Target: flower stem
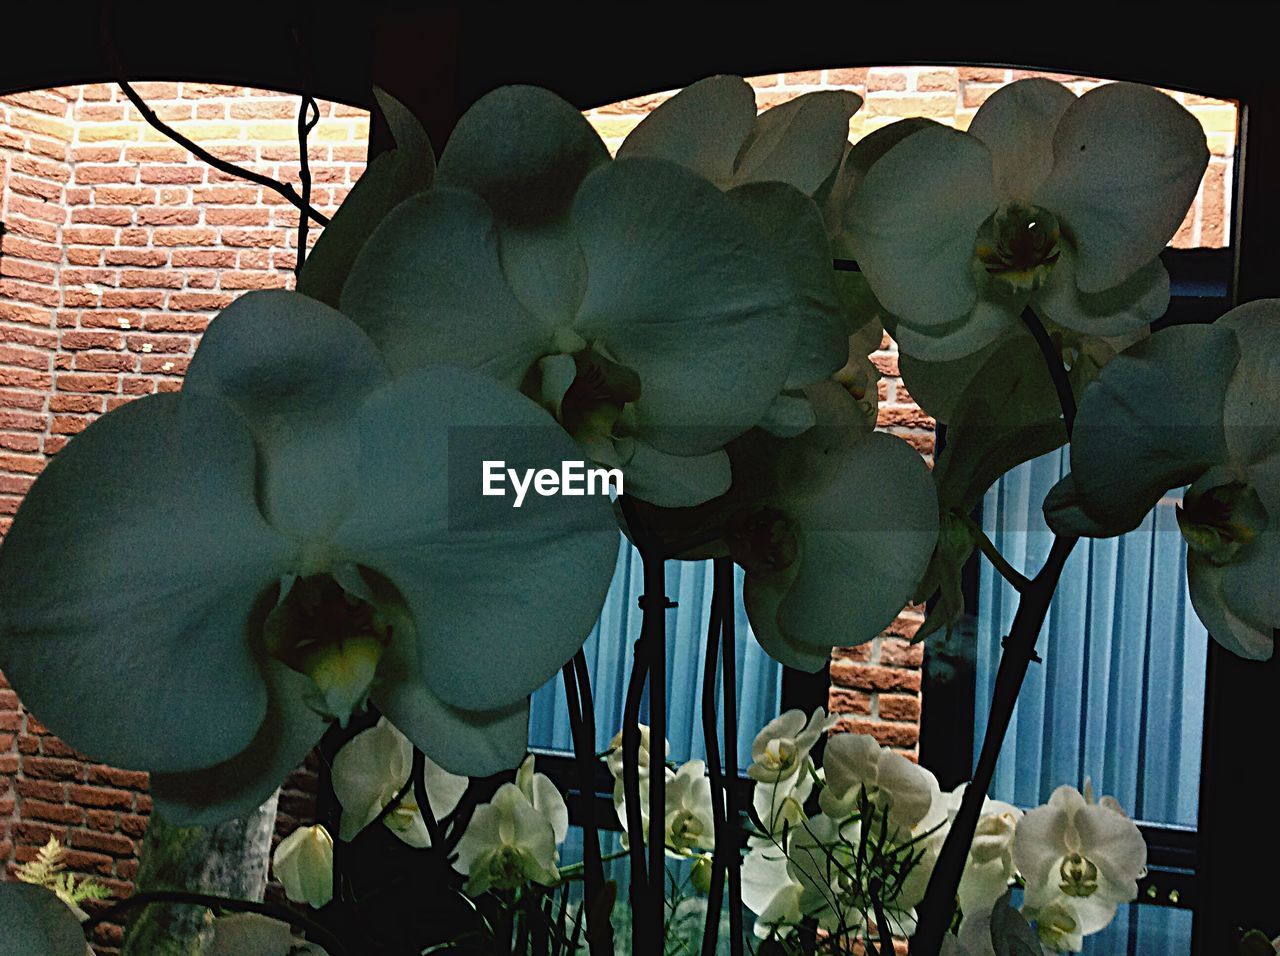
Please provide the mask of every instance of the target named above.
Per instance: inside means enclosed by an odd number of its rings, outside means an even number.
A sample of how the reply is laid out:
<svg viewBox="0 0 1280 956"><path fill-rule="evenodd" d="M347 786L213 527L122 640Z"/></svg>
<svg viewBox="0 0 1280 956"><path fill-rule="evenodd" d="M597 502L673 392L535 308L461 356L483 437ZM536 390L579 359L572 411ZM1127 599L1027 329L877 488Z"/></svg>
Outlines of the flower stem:
<svg viewBox="0 0 1280 956"><path fill-rule="evenodd" d="M721 767L716 708L717 675L719 660L719 645L722 627L720 602L713 597L709 615L703 677L701 711L707 764L711 785L712 810L714 827L714 850L712 860L712 874L707 897L707 908L701 952L703 956L714 956L718 942L728 853L737 851L729 847L727 830L729 825L726 809L726 795Z"/></svg>
<svg viewBox="0 0 1280 956"><path fill-rule="evenodd" d="M979 549L1001 576L1016 590L1021 593L1031 586L1031 581L1008 562L982 528L972 517L957 510L952 512L971 533Z"/></svg>
<svg viewBox="0 0 1280 956"><path fill-rule="evenodd" d="M743 956L743 922L741 888L741 859L737 829L740 818L735 797L738 780L738 743L736 689L735 578L733 560L727 556L714 559L713 571L714 577L713 599L720 607L722 652L724 769L726 809L729 843L727 847L728 893L731 956Z"/></svg>

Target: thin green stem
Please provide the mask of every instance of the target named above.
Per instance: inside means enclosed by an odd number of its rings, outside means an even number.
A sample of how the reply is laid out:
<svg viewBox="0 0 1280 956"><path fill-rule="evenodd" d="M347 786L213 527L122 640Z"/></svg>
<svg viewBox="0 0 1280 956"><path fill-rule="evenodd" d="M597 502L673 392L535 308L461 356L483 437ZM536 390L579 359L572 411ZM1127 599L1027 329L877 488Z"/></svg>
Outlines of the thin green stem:
<svg viewBox="0 0 1280 956"><path fill-rule="evenodd" d="M951 512L969 531L979 549L1000 575L1018 592L1025 592L1031 585L1031 580L1012 566L990 539L983 529L970 515L957 511Z"/></svg>

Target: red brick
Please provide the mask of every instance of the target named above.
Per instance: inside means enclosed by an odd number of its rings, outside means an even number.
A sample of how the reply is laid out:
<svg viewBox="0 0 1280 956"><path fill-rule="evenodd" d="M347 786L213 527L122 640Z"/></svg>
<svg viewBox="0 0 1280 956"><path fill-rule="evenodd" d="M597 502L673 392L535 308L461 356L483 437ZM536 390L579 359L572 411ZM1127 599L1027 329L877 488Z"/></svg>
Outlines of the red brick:
<svg viewBox="0 0 1280 956"><path fill-rule="evenodd" d="M833 687L829 694L828 709L831 714L853 714L865 716L871 716L871 700L870 695L857 691Z"/></svg>
<svg viewBox="0 0 1280 956"><path fill-rule="evenodd" d="M68 394L55 394L49 398L50 412L57 412L79 414L98 414L103 411L104 401L101 396Z"/></svg>
<svg viewBox="0 0 1280 956"><path fill-rule="evenodd" d="M109 808L123 810L132 810L134 805L134 795L128 791L98 786L85 786L73 785L68 788L68 796L70 800L85 807L98 808Z"/></svg>
<svg viewBox="0 0 1280 956"><path fill-rule="evenodd" d="M79 780L83 778L83 767L79 761L70 759L38 757L33 756L24 761L24 771L31 776L44 779L57 780Z"/></svg>
<svg viewBox="0 0 1280 956"><path fill-rule="evenodd" d="M161 246L207 246L216 244L218 237L217 230L205 227L167 227L154 229L152 236L154 243Z"/></svg>
<svg viewBox="0 0 1280 956"><path fill-rule="evenodd" d="M882 694L878 696L878 715L884 720L919 722L921 709L920 698L912 695Z"/></svg>
<svg viewBox="0 0 1280 956"><path fill-rule="evenodd" d="M149 165L141 167L140 181L144 183L167 184L190 184L203 182L205 175L204 169L194 166L170 166Z"/></svg>
<svg viewBox="0 0 1280 956"><path fill-rule="evenodd" d="M837 733L848 732L873 736L883 746L906 749L916 748L919 740L919 727L914 724L898 724L862 719L848 719L842 718L833 729Z"/></svg>
<svg viewBox="0 0 1280 956"><path fill-rule="evenodd" d="M68 373L57 376L56 387L60 390L83 392L115 392L117 388L117 377L113 375Z"/></svg>
<svg viewBox="0 0 1280 956"><path fill-rule="evenodd" d="M906 641L894 639L885 639L881 645L880 656L880 664L908 668L920 668L923 663L923 643L913 645Z"/></svg>
<svg viewBox="0 0 1280 956"><path fill-rule="evenodd" d="M219 280L221 289L257 289L284 288L288 282L289 276L276 272L240 271L223 273Z"/></svg>
<svg viewBox="0 0 1280 956"><path fill-rule="evenodd" d="M22 805L22 813L24 818L62 824L81 824L85 818L85 811L77 806L26 799Z"/></svg>
<svg viewBox="0 0 1280 956"><path fill-rule="evenodd" d="M235 295L220 293L190 292L177 292L170 294L168 304L170 309L183 310L219 310L224 308L236 299Z"/></svg>
<svg viewBox="0 0 1280 956"><path fill-rule="evenodd" d="M145 790L149 787L149 775L144 772L114 768L106 765L98 765L88 768L88 780L92 783L106 784L111 786Z"/></svg>
<svg viewBox="0 0 1280 956"><path fill-rule="evenodd" d="M117 857L134 855L135 846L132 840L125 836L82 829L71 831L69 838L71 846L78 849L91 850L107 853Z"/></svg>
<svg viewBox="0 0 1280 956"><path fill-rule="evenodd" d="M166 264L169 260L169 253L163 250L145 249L106 249L105 254L105 264L111 265L158 266Z"/></svg>
<svg viewBox="0 0 1280 956"><path fill-rule="evenodd" d="M129 165L76 165L75 170L75 179L77 183L92 184L134 184L137 180L137 167Z"/></svg>
<svg viewBox="0 0 1280 956"><path fill-rule="evenodd" d="M833 660L830 669L832 682L837 685L875 691L903 691L918 692L920 687L920 674L916 671L873 665L859 664L842 660Z"/></svg>

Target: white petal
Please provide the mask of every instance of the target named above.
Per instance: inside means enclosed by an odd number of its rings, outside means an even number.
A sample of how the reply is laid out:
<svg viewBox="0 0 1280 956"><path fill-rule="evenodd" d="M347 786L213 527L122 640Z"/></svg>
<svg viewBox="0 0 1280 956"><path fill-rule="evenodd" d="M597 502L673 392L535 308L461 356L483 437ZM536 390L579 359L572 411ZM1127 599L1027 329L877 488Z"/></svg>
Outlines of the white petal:
<svg viewBox="0 0 1280 956"><path fill-rule="evenodd" d="M1084 807L1077 811L1073 821L1081 841L1081 852L1093 862L1112 887L1122 894L1120 899L1113 898L1112 902L1128 902L1137 895L1136 880L1146 871L1147 847L1140 831L1132 820L1108 807L1098 805Z"/></svg>
<svg viewBox="0 0 1280 956"><path fill-rule="evenodd" d="M0 665L29 708L70 745L112 765L172 772L210 766L239 754L259 730L267 705L267 692L246 633L255 603L287 570L292 557L283 540L263 520L254 499L255 454L251 435L233 408L217 399L192 395L158 395L137 400L95 421L50 462L27 496L0 551Z"/></svg>
<svg viewBox="0 0 1280 956"><path fill-rule="evenodd" d="M627 494L660 507L691 507L712 500L728 491L732 480L729 455L722 450L694 456L667 455L643 441L630 443L631 453L624 469L624 489Z"/></svg>
<svg viewBox="0 0 1280 956"><path fill-rule="evenodd" d="M984 102L970 123L968 131L988 146L991 152L997 193L1003 201L1029 202L1052 168L1054 134L1060 118L1076 101L1076 95L1059 83L1041 78L1031 78L1014 82L998 89Z"/></svg>
<svg viewBox="0 0 1280 956"><path fill-rule="evenodd" d="M1065 243L1060 246L1059 258L1044 287L1037 292L1033 300L1037 313L1059 325L1085 334L1097 336L1126 336L1138 332L1165 313L1170 299L1169 276L1162 262L1157 258L1140 268L1121 284L1101 292L1090 294L1080 291L1075 280L1075 255Z"/></svg>
<svg viewBox="0 0 1280 956"><path fill-rule="evenodd" d="M483 461L505 461L507 468L559 470L564 461L581 460L575 442L534 402L475 373L440 366L408 376L375 394L362 408L357 455L362 466L357 508L335 534L336 548L349 559L385 575L406 600L416 628L421 674L438 697L456 707L479 711L510 707L552 677L582 644L598 616L615 566L617 528L608 497L529 494L516 509L513 495L482 496ZM414 734L400 719L387 714L409 737Z"/></svg>
<svg viewBox="0 0 1280 956"><path fill-rule="evenodd" d="M1269 660L1274 652L1274 625L1264 628L1245 620L1233 611L1224 592L1227 575L1232 571L1231 566L1217 566L1193 551L1188 551L1188 587L1193 607L1215 641L1236 655L1249 660Z"/></svg>
<svg viewBox="0 0 1280 956"><path fill-rule="evenodd" d="M256 735L244 750L228 761L206 768L183 773L152 773L151 792L157 808L172 822L181 826L212 825L231 819L245 817L268 800L294 769L299 766L327 729L328 722L316 714L304 701L314 686L310 679L273 660L267 660L263 666L267 675L270 696L266 715Z"/></svg>
<svg viewBox="0 0 1280 956"><path fill-rule="evenodd" d="M396 374L440 362L478 369L513 386L519 386L533 361L547 350L551 330L520 304L513 294L502 270L497 228L490 208L474 194L462 190L437 188L400 204L380 225L357 258L343 291L340 308L371 336Z"/></svg>
<svg viewBox="0 0 1280 956"><path fill-rule="evenodd" d="M499 218L526 225L559 219L565 215L582 180L592 169L609 162L608 150L580 111L547 89L516 85L498 88L478 99L459 120L440 157L439 184L470 189L485 199Z"/></svg>
<svg viewBox="0 0 1280 956"><path fill-rule="evenodd" d="M1280 401L1280 339L1276 336L1280 323L1280 300L1259 300L1232 309L1218 320L1214 325L1232 329L1240 346L1240 360L1228 384L1224 413L1227 430L1227 446L1236 460L1245 463L1256 461L1272 452L1280 441L1280 418L1274 412Z"/></svg>
<svg viewBox="0 0 1280 956"><path fill-rule="evenodd" d="M258 454L258 495L267 520L290 538L316 540L336 525L350 508L355 469L349 453L351 419L368 393L391 378L372 340L339 311L305 296L281 290L248 292L219 315L208 327L184 380L184 391L221 396L238 410L253 434Z"/></svg>
<svg viewBox="0 0 1280 956"><path fill-rule="evenodd" d="M920 455L902 440L875 432L854 446L845 456L840 471L823 494L787 506L799 529L803 550L799 573L779 606L778 619L781 630L794 641L817 647L850 646L869 641L890 624L910 599L925 571L938 534L937 498L933 483Z"/></svg>
<svg viewBox="0 0 1280 956"><path fill-rule="evenodd" d="M930 126L913 133L891 148L872 166L851 198L847 219L848 241L876 296L890 312L918 327L936 326L956 319L970 311L977 296L972 267L978 228L997 208L990 153L977 138L939 126Z"/></svg>
<svg viewBox="0 0 1280 956"><path fill-rule="evenodd" d="M292 930L288 923L255 913L233 913L214 918L211 926L212 936L201 951L200 956L282 956L289 956L293 948Z"/></svg>
<svg viewBox="0 0 1280 956"><path fill-rule="evenodd" d="M777 396L758 427L777 437L788 438L795 437L807 431L816 424L816 416L813 408L806 398L785 394Z"/></svg>
<svg viewBox="0 0 1280 956"><path fill-rule="evenodd" d="M642 394L634 404L637 421L636 437L672 454L701 454L714 450L759 421L786 379L796 341L798 294L780 273L775 254L745 214L709 183L673 163L639 159L618 162L591 175L582 186L573 214L588 267L588 285L575 330L587 340L602 342L615 361L639 373Z"/></svg>
<svg viewBox="0 0 1280 956"><path fill-rule="evenodd" d="M779 622L779 609L797 574L799 568L794 565L784 571L767 574L756 572L747 574L744 579L743 598L753 634L763 650L776 661L786 667L815 674L830 662L829 648L821 648L790 639L783 631Z"/></svg>
<svg viewBox="0 0 1280 956"><path fill-rule="evenodd" d="M86 956L87 949L80 924L70 908L49 889L18 882L0 882L0 926L4 926L4 935L0 939L0 956Z"/></svg>
<svg viewBox="0 0 1280 956"><path fill-rule="evenodd" d="M1066 809L1050 804L1027 811L1017 825L1012 850L1014 864L1027 882L1029 892L1037 892L1042 888L1049 886L1054 877L1053 870L1067 851L1066 836L1070 818Z"/></svg>
<svg viewBox="0 0 1280 956"><path fill-rule="evenodd" d="M1222 405L1227 381L1239 355L1232 333L1216 326L1191 325L1166 328L1115 357L1081 396L1071 449L1072 475L1077 502L1088 515L1117 533L1134 529L1167 490L1191 482L1210 465L1226 459L1222 420Z"/></svg>
<svg viewBox="0 0 1280 956"><path fill-rule="evenodd" d="M848 139L850 118L862 104L862 98L848 91L827 90L809 93L766 110L757 118L737 160L734 181L740 183L775 181L785 183L811 196L835 171L843 156Z"/></svg>
<svg viewBox="0 0 1280 956"><path fill-rule="evenodd" d="M689 168L722 188L728 188L731 183L736 159L756 120L755 96L750 86L738 76L714 76L697 81L661 104L646 116L626 138L617 153L619 159L645 157L669 160Z"/></svg>
<svg viewBox="0 0 1280 956"><path fill-rule="evenodd" d="M1092 89L1068 108L1059 121L1054 140L1054 166L1036 195L1036 203L1056 214L1076 244L1079 256L1077 285L1088 294L1116 287L1156 257L1175 233L1196 193L1209 156L1201 123L1172 98L1148 86L1116 82Z"/></svg>
<svg viewBox="0 0 1280 956"><path fill-rule="evenodd" d="M1004 334L1016 328L1023 303L1019 300L981 295L966 314L946 325L923 327L909 325L905 320L894 324L886 318L886 324L891 325L890 331L897 342L901 353L923 361L934 362L949 362L962 359L986 347Z"/></svg>
<svg viewBox="0 0 1280 956"><path fill-rule="evenodd" d="M374 819L389 800L407 782L412 765L412 746L385 718L375 726L357 734L340 749L333 760L331 777L334 793L342 807L341 840L350 841Z"/></svg>

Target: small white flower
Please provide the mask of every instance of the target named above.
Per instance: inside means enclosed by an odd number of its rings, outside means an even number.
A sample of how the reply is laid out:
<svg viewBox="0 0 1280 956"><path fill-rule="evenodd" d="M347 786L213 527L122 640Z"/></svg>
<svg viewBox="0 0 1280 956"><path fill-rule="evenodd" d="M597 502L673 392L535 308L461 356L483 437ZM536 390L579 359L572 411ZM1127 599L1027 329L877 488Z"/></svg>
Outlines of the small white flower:
<svg viewBox="0 0 1280 956"><path fill-rule="evenodd" d="M705 772L705 763L700 760L692 760L682 765L667 785L666 792L665 846L678 855L690 855L695 848L713 849L715 845L714 834L715 822L710 781Z"/></svg>
<svg viewBox="0 0 1280 956"><path fill-rule="evenodd" d="M499 788L492 801L477 808L457 847L456 869L468 878L465 891L474 897L491 888L512 889L531 881L543 885L552 885L558 880L556 835L553 823L539 812L516 784L506 783Z"/></svg>
<svg viewBox="0 0 1280 956"><path fill-rule="evenodd" d="M754 838L749 842L749 850L743 861L741 871L742 901L757 917L754 928L757 938L765 939L774 931L786 936L804 917L800 902L804 886L790 874L786 852L770 840Z"/></svg>
<svg viewBox="0 0 1280 956"><path fill-rule="evenodd" d="M556 844L562 844L567 837L569 826L569 818L567 806L561 793L550 777L534 771L535 757L531 754L525 758L517 772L515 783L534 809L545 819L551 823Z"/></svg>
<svg viewBox="0 0 1280 956"><path fill-rule="evenodd" d="M624 772L623 732L619 731L611 740L606 758L608 769L617 782L622 780ZM651 740L650 729L647 725L639 724L640 744L638 750L638 766L641 779L649 774ZM666 755L670 753L670 743L664 739L663 744L664 764Z"/></svg>
<svg viewBox="0 0 1280 956"><path fill-rule="evenodd" d="M930 816L930 810L941 807L941 794L936 778L929 771L879 743L869 735L839 734L831 738L825 750L824 763L826 785L819 797L823 812L836 819L844 819L857 811L860 799L864 794L873 807L888 814L890 823L897 828L911 830Z"/></svg>
<svg viewBox="0 0 1280 956"><path fill-rule="evenodd" d="M279 844L272 857L272 869L284 888L287 896L292 902L305 903L314 908L321 908L331 901L333 893L333 841L326 829L320 825L297 828Z"/></svg>
<svg viewBox="0 0 1280 956"><path fill-rule="evenodd" d="M747 775L758 782L775 783L792 777L802 770L809 753L825 731L835 724L837 718L828 716L823 708L819 705L807 719L803 711L796 709L790 710L769 722L756 737L752 745L753 762L747 770Z"/></svg>
<svg viewBox="0 0 1280 956"><path fill-rule="evenodd" d="M961 910L966 916L987 912L1004 895L1015 872L1012 854L1013 841L1018 821L1023 817L1022 811L1008 803L988 798L984 801L958 890L958 897ZM946 806L949 826L958 812L967 784L963 784L943 798Z"/></svg>
<svg viewBox="0 0 1280 956"><path fill-rule="evenodd" d="M801 770L785 778L771 782L756 782L753 791L753 806L756 816L764 830L771 835L777 837L786 829L793 829L805 819L804 805L812 793L815 773L811 759L806 756Z"/></svg>

